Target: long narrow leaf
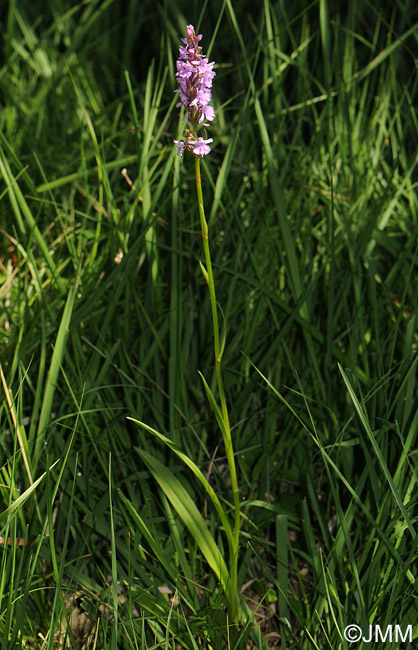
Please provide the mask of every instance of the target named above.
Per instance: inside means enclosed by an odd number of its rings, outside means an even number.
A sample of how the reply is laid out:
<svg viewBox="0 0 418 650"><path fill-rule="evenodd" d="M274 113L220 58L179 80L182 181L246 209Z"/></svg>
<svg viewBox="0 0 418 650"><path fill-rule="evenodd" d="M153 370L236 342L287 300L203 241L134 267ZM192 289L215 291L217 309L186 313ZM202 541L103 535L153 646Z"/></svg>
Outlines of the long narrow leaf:
<svg viewBox="0 0 418 650"><path fill-rule="evenodd" d="M186 525L208 563L225 590L227 592L228 580L228 571L221 552L206 525L202 516L186 490L170 470L152 456L143 450L137 449L138 453L175 509L185 525Z"/></svg>
<svg viewBox="0 0 418 650"><path fill-rule="evenodd" d="M40 457L41 450L45 436L46 427L49 422L53 399L57 383L60 368L64 354L66 341L68 335L70 322L78 283L76 282L74 287L70 289L64 309L54 348L48 375L47 377L43 402L40 415L35 449L33 466L35 470Z"/></svg>
<svg viewBox="0 0 418 650"><path fill-rule="evenodd" d="M233 536L232 530L226 513L216 493L198 466L185 454L179 449L175 443L165 436L146 424L133 418L128 418L142 427L147 431L157 437L173 451L193 472L205 489L212 501L220 517L228 538L232 540Z"/></svg>

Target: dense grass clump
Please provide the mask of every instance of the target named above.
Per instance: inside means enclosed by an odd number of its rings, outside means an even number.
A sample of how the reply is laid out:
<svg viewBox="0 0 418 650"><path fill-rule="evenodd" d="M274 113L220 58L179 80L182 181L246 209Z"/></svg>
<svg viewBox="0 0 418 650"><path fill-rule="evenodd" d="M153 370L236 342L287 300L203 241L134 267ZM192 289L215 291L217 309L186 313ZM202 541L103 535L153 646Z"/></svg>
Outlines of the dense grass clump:
<svg viewBox="0 0 418 650"><path fill-rule="evenodd" d="M345 627L358 624L364 637L393 625L391 638L378 638L375 647L412 648L417 636L417 379L418 219L416 142L418 133L416 64L418 17L412 0L385 3L271 2L116 2L112 0L33 2L10 0L0 11L2 41L0 59L0 384L0 637L2 650L17 648L237 648L350 648ZM214 359L211 305L199 261L204 261L192 156L177 157L173 140L182 136L182 116L175 108L175 63L181 36L190 22L204 35L205 50L216 63L212 97L217 119L211 124L212 152L202 160L201 169L223 350L222 367L238 481L241 518L238 558L238 616L231 611L229 522L235 521L230 458L225 450ZM359 637L355 648L370 647Z"/></svg>

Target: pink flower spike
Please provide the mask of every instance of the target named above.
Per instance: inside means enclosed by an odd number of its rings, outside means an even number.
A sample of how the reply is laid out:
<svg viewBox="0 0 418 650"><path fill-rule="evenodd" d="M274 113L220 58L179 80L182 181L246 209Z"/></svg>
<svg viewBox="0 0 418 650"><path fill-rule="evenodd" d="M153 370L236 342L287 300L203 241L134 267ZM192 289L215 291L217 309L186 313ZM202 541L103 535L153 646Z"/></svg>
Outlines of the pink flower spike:
<svg viewBox="0 0 418 650"><path fill-rule="evenodd" d="M184 107L187 111L183 121L189 121L189 135L185 142L181 141L174 141L178 149L178 155L182 156L186 148L195 155L203 156L208 154L211 150L208 144L214 140L210 139L205 140L201 137L194 141L190 140L191 133L197 134L198 125L208 126L215 119L215 110L210 106L212 82L217 73L213 70L214 62L209 62L206 56L201 53L202 47L198 44L202 39L202 34L196 35L193 25L188 24L186 28L187 38L182 38L179 50L179 57L176 63L177 70L176 77L179 87L173 92L178 93L178 100L176 104L176 108Z"/></svg>

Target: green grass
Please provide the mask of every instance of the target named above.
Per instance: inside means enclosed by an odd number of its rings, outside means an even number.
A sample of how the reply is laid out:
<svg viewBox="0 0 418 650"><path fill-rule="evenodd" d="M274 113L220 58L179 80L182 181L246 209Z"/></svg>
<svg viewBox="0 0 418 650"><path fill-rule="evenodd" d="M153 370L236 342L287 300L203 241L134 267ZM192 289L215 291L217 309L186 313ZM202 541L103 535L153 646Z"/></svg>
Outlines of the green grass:
<svg viewBox="0 0 418 650"><path fill-rule="evenodd" d="M370 625L412 627L414 641L377 641L376 648L413 648L418 636L417 437L418 166L417 65L418 17L413 2L373 3L283 2L162 2L102 0L42 3L11 0L1 11L0 204L0 634L1 650L16 648L186 649L206 648L361 649L371 644L351 644L342 636L345 626L357 623L367 637ZM241 501L241 526L238 564L239 624L234 626L228 607L230 531L234 508L229 468L215 406L218 402L209 295L198 261L204 261L192 157L177 158L173 141L183 129L174 93L176 50L189 22L204 34L203 48L215 62L213 151L202 163L202 179L216 291L226 337L222 363Z"/></svg>

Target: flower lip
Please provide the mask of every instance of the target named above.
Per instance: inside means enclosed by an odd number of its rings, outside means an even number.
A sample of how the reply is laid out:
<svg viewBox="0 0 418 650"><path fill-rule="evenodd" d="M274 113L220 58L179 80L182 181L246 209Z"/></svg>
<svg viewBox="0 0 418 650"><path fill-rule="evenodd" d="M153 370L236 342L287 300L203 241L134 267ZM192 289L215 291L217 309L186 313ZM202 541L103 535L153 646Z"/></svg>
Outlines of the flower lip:
<svg viewBox="0 0 418 650"><path fill-rule="evenodd" d="M212 149L207 145L214 140L211 138L205 140L200 136L197 141L190 141L189 143L192 148L192 152L196 155L201 155L199 156L207 155Z"/></svg>

